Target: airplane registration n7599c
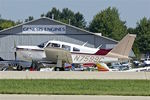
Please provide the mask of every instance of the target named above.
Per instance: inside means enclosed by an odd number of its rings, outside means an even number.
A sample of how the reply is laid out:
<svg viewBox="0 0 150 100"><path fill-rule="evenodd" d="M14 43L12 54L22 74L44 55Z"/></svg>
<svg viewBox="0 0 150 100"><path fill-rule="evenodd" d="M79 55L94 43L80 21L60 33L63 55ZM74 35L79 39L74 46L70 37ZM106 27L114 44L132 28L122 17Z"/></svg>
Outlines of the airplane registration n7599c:
<svg viewBox="0 0 150 100"><path fill-rule="evenodd" d="M112 62L118 61L118 58L106 57L99 55L92 55L78 54L72 54L72 57L73 63L83 63L81 64L86 63L98 63L105 62L103 63L107 62L105 63Z"/></svg>
<svg viewBox="0 0 150 100"><path fill-rule="evenodd" d="M111 51L111 49L107 50L103 49L100 49L100 47L96 48L92 48L85 46L86 43L82 45L79 45L65 42L61 41L51 40L43 43L37 46L18 46L16 47L17 57L23 60L44 60L52 61L57 63L57 67L62 67L62 63L64 62L69 63L97 63L104 62L104 63L117 61L122 60L126 60L130 58L128 56L134 42L136 35L131 34L127 34Z"/></svg>

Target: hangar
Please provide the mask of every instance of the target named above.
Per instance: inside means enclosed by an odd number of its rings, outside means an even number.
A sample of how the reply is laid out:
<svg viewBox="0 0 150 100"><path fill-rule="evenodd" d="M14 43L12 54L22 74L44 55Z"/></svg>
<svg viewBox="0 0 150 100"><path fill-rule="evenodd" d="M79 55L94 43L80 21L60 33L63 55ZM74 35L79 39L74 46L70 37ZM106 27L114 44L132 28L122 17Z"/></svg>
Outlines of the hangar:
<svg viewBox="0 0 150 100"><path fill-rule="evenodd" d="M66 42L68 42L81 45L87 42L86 46L92 47L96 47L95 48L101 45L102 45L101 48L105 49L109 49L114 47L115 44L116 46L117 41L114 40L100 35L99 34L90 32L76 27L71 25L69 25L53 19L43 17L32 21L21 24L4 30L0 31L0 57L5 58L3 59L8 59L10 60L15 59L14 54L14 43L15 41L16 45L37 45L49 40L58 40ZM135 54L133 53L131 53L131 56Z"/></svg>

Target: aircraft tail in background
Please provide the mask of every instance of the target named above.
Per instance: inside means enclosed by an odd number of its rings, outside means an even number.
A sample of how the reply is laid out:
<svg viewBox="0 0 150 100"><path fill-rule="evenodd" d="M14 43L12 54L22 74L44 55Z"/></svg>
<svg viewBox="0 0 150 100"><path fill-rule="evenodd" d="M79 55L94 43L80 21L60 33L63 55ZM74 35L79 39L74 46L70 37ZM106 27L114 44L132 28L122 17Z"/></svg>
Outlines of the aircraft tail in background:
<svg viewBox="0 0 150 100"><path fill-rule="evenodd" d="M98 71L110 71L109 67L104 63L98 63L96 64Z"/></svg>

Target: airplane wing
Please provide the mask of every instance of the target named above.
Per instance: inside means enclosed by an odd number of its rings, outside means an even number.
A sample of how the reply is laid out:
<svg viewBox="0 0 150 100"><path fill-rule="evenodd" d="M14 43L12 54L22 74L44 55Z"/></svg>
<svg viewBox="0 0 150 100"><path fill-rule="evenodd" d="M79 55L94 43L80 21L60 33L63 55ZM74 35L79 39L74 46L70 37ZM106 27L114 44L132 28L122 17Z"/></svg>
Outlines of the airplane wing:
<svg viewBox="0 0 150 100"><path fill-rule="evenodd" d="M44 49L46 57L46 59L51 61L56 62L58 60L62 60L62 62L65 62L71 64L72 63L72 59L71 54L70 52L61 48L57 48L49 47Z"/></svg>
<svg viewBox="0 0 150 100"><path fill-rule="evenodd" d="M123 72L144 72L142 71L146 72L145 71L149 72L150 71L150 67L145 67L141 68L138 68L130 69Z"/></svg>

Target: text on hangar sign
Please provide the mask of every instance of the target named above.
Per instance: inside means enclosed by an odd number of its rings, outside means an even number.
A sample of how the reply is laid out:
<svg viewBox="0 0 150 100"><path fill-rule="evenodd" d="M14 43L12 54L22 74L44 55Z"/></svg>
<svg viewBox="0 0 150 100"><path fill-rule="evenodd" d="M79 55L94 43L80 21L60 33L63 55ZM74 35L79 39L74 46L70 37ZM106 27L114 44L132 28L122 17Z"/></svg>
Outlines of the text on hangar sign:
<svg viewBox="0 0 150 100"><path fill-rule="evenodd" d="M42 32L49 33L53 33L51 32L56 33L66 33L66 26L64 25L23 25L22 30L23 33L44 33Z"/></svg>

